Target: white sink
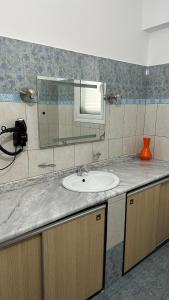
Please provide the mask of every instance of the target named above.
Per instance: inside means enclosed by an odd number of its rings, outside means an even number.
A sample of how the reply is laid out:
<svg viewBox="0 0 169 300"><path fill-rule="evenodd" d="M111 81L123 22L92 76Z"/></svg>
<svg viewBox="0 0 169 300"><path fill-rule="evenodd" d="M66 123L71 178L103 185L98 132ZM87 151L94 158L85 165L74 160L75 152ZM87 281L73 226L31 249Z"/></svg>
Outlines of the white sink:
<svg viewBox="0 0 169 300"><path fill-rule="evenodd" d="M75 173L71 175L64 178L62 182L63 186L67 189L72 191L83 192L99 192L104 191L115 188L115 187L119 185L120 180L117 176L109 172L97 171L90 171L86 174L87 175L79 176Z"/></svg>

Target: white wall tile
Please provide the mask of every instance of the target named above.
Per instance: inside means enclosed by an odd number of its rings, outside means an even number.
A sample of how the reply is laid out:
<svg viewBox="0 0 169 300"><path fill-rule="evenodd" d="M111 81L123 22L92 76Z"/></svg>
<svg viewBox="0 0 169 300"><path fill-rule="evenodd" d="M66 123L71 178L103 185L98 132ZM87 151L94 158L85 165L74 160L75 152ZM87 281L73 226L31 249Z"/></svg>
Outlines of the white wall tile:
<svg viewBox="0 0 169 300"><path fill-rule="evenodd" d="M137 116L136 131L136 135L143 135L144 131L145 117L145 106L144 104L141 104L137 105Z"/></svg>
<svg viewBox="0 0 169 300"><path fill-rule="evenodd" d="M109 132L110 118L110 104L106 103L106 107L105 122L105 139L108 140L109 136Z"/></svg>
<svg viewBox="0 0 169 300"><path fill-rule="evenodd" d="M106 141L102 141L93 143L93 160L95 161L94 159L94 155L99 152L101 153L101 155L98 160L99 160L99 161L108 159L108 141L104 140Z"/></svg>
<svg viewBox="0 0 169 300"><path fill-rule="evenodd" d="M136 139L134 135L133 137L129 137L123 138L123 155L128 155L137 153L136 152Z"/></svg>
<svg viewBox="0 0 169 300"><path fill-rule="evenodd" d="M53 164L53 149L51 148L47 149L35 150L30 150L28 151L29 163L29 177L37 176L43 174L48 173L53 171L53 167L49 167L43 168L38 167L39 164L46 163Z"/></svg>
<svg viewBox="0 0 169 300"><path fill-rule="evenodd" d="M27 104L26 107L26 116L27 120L28 138L28 150L39 149L39 142L38 125L38 119L37 108L37 104Z"/></svg>
<svg viewBox="0 0 169 300"><path fill-rule="evenodd" d="M16 151L15 150L15 148L13 144L13 134L9 133L8 133L1 135L0 140L0 144L6 149L12 152ZM24 147L24 150L28 149L26 148L28 147Z"/></svg>
<svg viewBox="0 0 169 300"><path fill-rule="evenodd" d="M52 145L54 144L52 143L54 143L57 138L58 140L59 131L59 127L58 110L58 105L50 105L52 104L48 105L48 111L47 109L48 114L50 117L50 122L48 124L48 129L49 127L48 133L49 137L48 141L49 139L49 144Z"/></svg>
<svg viewBox="0 0 169 300"><path fill-rule="evenodd" d="M4 183L12 181L23 179L28 177L28 158L27 151L23 151L18 157L17 155L15 162L8 168L6 170L0 171L0 183ZM3 126L10 127L14 127L16 119L21 118L23 118L26 122L25 103L21 103L1 102L0 105L0 127ZM5 136L1 136L1 143L6 149L10 151L14 151L12 135L11 133L7 134L3 135ZM6 155L1 152L0 153L0 168L2 168L9 164L13 158Z"/></svg>
<svg viewBox="0 0 169 300"><path fill-rule="evenodd" d="M135 151L138 155L140 153L143 147L143 135L138 135L140 136L136 136L135 139Z"/></svg>
<svg viewBox="0 0 169 300"><path fill-rule="evenodd" d="M38 117L40 120L38 128L37 127L37 136L39 131L39 135L40 143L42 146L48 146L49 144L49 139L48 122L48 112L49 108L47 104L39 104L38 107ZM45 115L44 113L45 111Z"/></svg>
<svg viewBox="0 0 169 300"><path fill-rule="evenodd" d="M154 158L162 160L169 161L169 138L163 137L157 137L156 135L155 140L154 157Z"/></svg>
<svg viewBox="0 0 169 300"><path fill-rule="evenodd" d="M72 136L76 137L74 136L80 136L80 127L78 126L72 126Z"/></svg>
<svg viewBox="0 0 169 300"><path fill-rule="evenodd" d="M25 151L23 152L17 156L15 162L8 168L6 170L0 171L0 183L5 183L13 181L15 181L27 178L28 176L28 156L27 151ZM6 166L12 161L13 157L6 156L5 154L0 153L0 168L2 168Z"/></svg>
<svg viewBox="0 0 169 300"><path fill-rule="evenodd" d="M150 145L150 149L153 156L154 156L155 142L155 136L148 136L151 138Z"/></svg>
<svg viewBox="0 0 169 300"><path fill-rule="evenodd" d="M88 143L86 144L81 144L75 145L75 166L91 163L93 159L92 143Z"/></svg>
<svg viewBox="0 0 169 300"><path fill-rule="evenodd" d="M19 118L23 118L26 122L25 105L24 103L15 103L1 102L0 105L0 128L3 126L10 127L14 127L15 123L15 121ZM9 134L5 134L2 136L1 137L1 144L9 150L12 151L14 151L12 135L10 132Z"/></svg>
<svg viewBox="0 0 169 300"><path fill-rule="evenodd" d="M122 147L123 149L122 144L122 138L118 139L113 139L109 140L109 157L110 159L114 157L121 156L123 154Z"/></svg>
<svg viewBox="0 0 169 300"><path fill-rule="evenodd" d="M145 123L144 134L147 135L155 135L156 125L157 108L157 104L150 104L146 105L145 119Z"/></svg>
<svg viewBox="0 0 169 300"><path fill-rule="evenodd" d="M37 104L13 103L0 103L0 125L13 126L14 122L17 118L24 118L26 121L28 129L28 153L26 152L19 157L11 170L7 170L6 175L1 174L0 182L6 182L23 178L40 175L45 173L52 172L53 168L49 167L43 169L38 167L38 164L43 163L56 163L54 170L66 169L83 164L91 163L94 159L93 154L97 152L102 152L99 160L103 160L126 154L132 154L134 150L138 149L141 142L141 136L144 120L144 105L112 105L106 104L106 124L105 141L82 144L52 149L51 148L40 150L39 145L38 120ZM72 119L72 113L69 108L64 109L63 105L60 109L63 118L67 124L68 134L70 134L69 129ZM5 146L9 149L13 149L10 135L5 137ZM80 127L75 126L72 135L80 135ZM85 123L85 131L93 132L95 124L92 125L88 130L87 126L89 125ZM52 119L56 123L54 110L52 110L53 115ZM0 158L1 165L3 165L7 162ZM123 139L123 134L131 137L129 138ZM52 136L55 136L55 130L52 128ZM138 137L134 138L136 134Z"/></svg>
<svg viewBox="0 0 169 300"><path fill-rule="evenodd" d="M110 105L110 113L109 130L109 139L116 138L121 138L123 134L123 130L124 114L124 105Z"/></svg>
<svg viewBox="0 0 169 300"><path fill-rule="evenodd" d="M160 104L162 105L158 105L157 114L156 132L157 137L158 136L162 136L169 137L169 105L167 104L168 105Z"/></svg>
<svg viewBox="0 0 169 300"><path fill-rule="evenodd" d="M0 127L3 125L13 127L14 125L14 123L17 118L21 118L26 119L25 109L25 105L26 104L22 103L1 102L0 105Z"/></svg>
<svg viewBox="0 0 169 300"><path fill-rule="evenodd" d="M136 129L137 113L137 105L125 105L124 119L123 128L123 137L127 137L134 136L136 133Z"/></svg>
<svg viewBox="0 0 169 300"><path fill-rule="evenodd" d="M54 148L54 164L56 164L56 167L54 167L54 170L59 170L68 169L72 167L74 167L74 145L70 146L62 147L58 147Z"/></svg>

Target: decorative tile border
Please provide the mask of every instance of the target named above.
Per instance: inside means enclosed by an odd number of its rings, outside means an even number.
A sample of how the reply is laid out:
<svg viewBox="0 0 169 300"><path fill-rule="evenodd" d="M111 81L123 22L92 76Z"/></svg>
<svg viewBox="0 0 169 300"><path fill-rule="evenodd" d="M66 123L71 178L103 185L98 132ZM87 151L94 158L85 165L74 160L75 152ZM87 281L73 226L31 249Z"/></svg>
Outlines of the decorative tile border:
<svg viewBox="0 0 169 300"><path fill-rule="evenodd" d="M144 99L122 99L121 102L123 104L145 104L146 100Z"/></svg>
<svg viewBox="0 0 169 300"><path fill-rule="evenodd" d="M126 104L124 105L131 104L169 104L169 98L167 99L150 99L152 98L146 99L130 99L126 98L128 99L122 99L118 100L117 105L120 104ZM0 102L8 102L19 103L23 103L23 102L20 97L19 93L0 93ZM49 104L68 105L72 105L73 100L69 100L61 99L58 100L54 99L40 100L42 99L38 100L39 103L44 104L42 103ZM30 102L37 103L37 99L34 99Z"/></svg>
<svg viewBox="0 0 169 300"><path fill-rule="evenodd" d="M6 93L0 93L0 102L8 102L21 103L23 102L20 97L19 92L18 94L16 93L12 94L14 93L9 94L11 93L4 94ZM38 100L39 103L51 104L68 105L72 105L73 100L58 99L60 100L53 99L42 100L40 100L42 99ZM119 104L145 104L145 99L121 99L116 103ZM35 100L31 100L31 102L35 103L37 102L37 99L33 99Z"/></svg>
<svg viewBox="0 0 169 300"><path fill-rule="evenodd" d="M107 89L108 93L120 94L124 98L141 99L146 97L146 92L145 73L146 67L140 65L118 61L101 57L94 56L42 45L13 39L0 36L0 44L1 48L0 55L0 67L1 71L0 78L0 93L18 93L22 87L26 86L36 89L37 80L37 76L41 76L78 79L94 81L101 81L107 83Z"/></svg>
<svg viewBox="0 0 169 300"><path fill-rule="evenodd" d="M39 98L38 103L43 104L43 103L47 104L51 104L66 105L72 105L73 101L73 99L69 100L61 99L55 100L57 99L52 99L42 100L40 99ZM118 99L117 105L120 104L145 104L146 102L146 100L144 99L120 99L119 101Z"/></svg>
<svg viewBox="0 0 169 300"><path fill-rule="evenodd" d="M46 103L44 104L55 105L53 104L60 105L72 105L73 101L73 99L68 100L62 99L46 99L48 100L43 99L39 99L35 101L39 103L39 104L43 104Z"/></svg>
<svg viewBox="0 0 169 300"><path fill-rule="evenodd" d="M8 94L2 93L0 95L0 102L15 102L19 103L23 101L21 99L19 93L18 94L16 93L12 94L11 92L11 94L7 93Z"/></svg>
<svg viewBox="0 0 169 300"><path fill-rule="evenodd" d="M167 99L146 99L146 104L169 104L169 99L165 98Z"/></svg>

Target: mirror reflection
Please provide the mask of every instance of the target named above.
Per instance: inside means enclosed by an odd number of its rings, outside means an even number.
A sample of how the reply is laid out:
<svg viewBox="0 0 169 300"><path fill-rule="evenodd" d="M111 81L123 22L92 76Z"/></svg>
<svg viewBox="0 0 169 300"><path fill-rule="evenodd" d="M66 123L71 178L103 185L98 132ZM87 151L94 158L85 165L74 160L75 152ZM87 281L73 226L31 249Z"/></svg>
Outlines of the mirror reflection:
<svg viewBox="0 0 169 300"><path fill-rule="evenodd" d="M39 76L37 79L38 103L39 140L40 147L61 146L65 145L104 140L105 136L105 103L104 98L106 85L104 83L100 82L77 80L59 78L45 77Z"/></svg>

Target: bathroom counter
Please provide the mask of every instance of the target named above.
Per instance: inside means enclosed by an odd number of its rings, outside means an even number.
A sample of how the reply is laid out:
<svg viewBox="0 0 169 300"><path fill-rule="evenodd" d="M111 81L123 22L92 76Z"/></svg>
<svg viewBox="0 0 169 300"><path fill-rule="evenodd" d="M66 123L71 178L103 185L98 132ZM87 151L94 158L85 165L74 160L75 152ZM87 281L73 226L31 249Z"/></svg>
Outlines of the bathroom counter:
<svg viewBox="0 0 169 300"><path fill-rule="evenodd" d="M62 178L52 178L48 181L21 187L11 191L5 192L1 192L0 197L0 243L8 241L50 223L84 209L103 202L117 195L125 193L133 189L152 182L156 180L161 179L169 175L169 163L161 161L155 160L148 162L144 162L134 158L119 161L115 160L107 165L97 167L98 170L113 172L120 178L120 185L114 189L105 192L93 193L82 193L67 191L62 185Z"/></svg>

